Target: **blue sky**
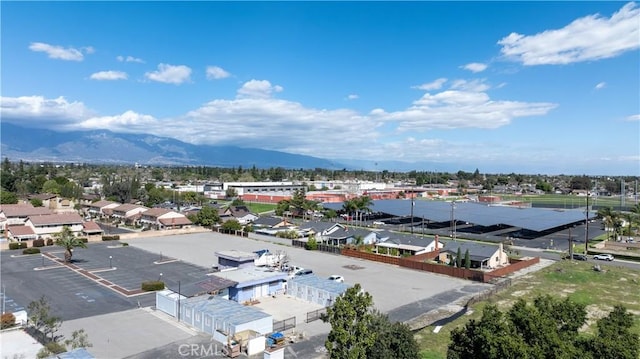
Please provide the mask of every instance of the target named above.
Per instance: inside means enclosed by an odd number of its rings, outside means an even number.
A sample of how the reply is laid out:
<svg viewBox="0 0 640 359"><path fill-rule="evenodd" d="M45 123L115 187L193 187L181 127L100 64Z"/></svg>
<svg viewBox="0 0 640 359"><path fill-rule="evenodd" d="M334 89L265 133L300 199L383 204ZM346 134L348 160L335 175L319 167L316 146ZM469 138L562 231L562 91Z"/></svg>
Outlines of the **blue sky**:
<svg viewBox="0 0 640 359"><path fill-rule="evenodd" d="M268 149L332 159L390 160L433 164L428 167L416 164L416 170L434 170L452 163L462 170L495 173L595 174L640 175L640 3L631 2L152 2L1 2L1 121L62 131L106 129L117 132L154 134L196 144L231 145Z"/></svg>

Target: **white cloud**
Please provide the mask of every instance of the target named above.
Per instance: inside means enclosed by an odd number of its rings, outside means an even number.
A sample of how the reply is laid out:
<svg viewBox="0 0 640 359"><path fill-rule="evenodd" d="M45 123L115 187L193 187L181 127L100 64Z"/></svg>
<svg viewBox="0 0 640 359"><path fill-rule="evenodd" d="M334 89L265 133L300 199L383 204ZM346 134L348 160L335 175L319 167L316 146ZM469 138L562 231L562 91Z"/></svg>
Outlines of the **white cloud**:
<svg viewBox="0 0 640 359"><path fill-rule="evenodd" d="M512 149L492 145L457 143L427 136L428 132L435 129L479 128L488 129L504 126L519 118L544 115L557 105L549 103L532 103L495 100L477 89L487 86L478 80L452 82L452 88L433 93L426 93L405 109L389 113L379 108L363 114L351 109L319 109L306 107L300 103L272 97L273 93L282 91L282 87L272 85L269 81L251 80L241 86L235 99L215 99L179 117L160 119L131 110L120 114L97 116L88 112L81 103L68 103L65 99L47 100L40 98L16 101L23 105L19 111L3 99L2 114L11 113L16 118L23 116L33 117L32 121L45 121L52 114L64 119L59 127L81 129L108 129L116 132L143 133L179 139L188 143L220 145L241 143L253 147L330 158L364 158L442 161L460 158L465 160L485 156L491 160Z"/></svg>
<svg viewBox="0 0 640 359"><path fill-rule="evenodd" d="M435 90L442 88L442 87L447 80L446 78L439 78L430 83L426 83L421 85L413 86L412 88L426 91Z"/></svg>
<svg viewBox="0 0 640 359"><path fill-rule="evenodd" d="M635 114L637 115L632 115L627 117L626 120L629 121L640 121L640 114Z"/></svg>
<svg viewBox="0 0 640 359"><path fill-rule="evenodd" d="M35 52L43 52L47 54L49 58L56 59L71 61L81 61L85 58L83 52L86 54L90 54L94 52L94 49L91 47L85 47L80 49L72 48L73 47L65 48L61 46L52 45L40 42L34 42L30 44L29 49Z"/></svg>
<svg viewBox="0 0 640 359"><path fill-rule="evenodd" d="M501 53L509 59L521 62L525 65L567 64L576 62L591 61L614 57L626 52L640 48L640 10L635 2L629 2L609 18L603 17L598 14L586 16L575 20L564 28L553 30L549 30L533 35L528 36L516 33L512 33L497 42L502 45Z"/></svg>
<svg viewBox="0 0 640 359"><path fill-rule="evenodd" d="M488 68L488 65L481 63L470 63L463 66L461 67L474 73L482 72Z"/></svg>
<svg viewBox="0 0 640 359"><path fill-rule="evenodd" d="M355 100L359 98L360 97L356 94L350 94L347 96L347 100Z"/></svg>
<svg viewBox="0 0 640 359"><path fill-rule="evenodd" d="M176 66L162 63L158 65L158 71L149 72L145 73L145 77L150 80L165 83L176 84L180 84L189 81L192 70L188 66L182 65L178 65Z"/></svg>
<svg viewBox="0 0 640 359"><path fill-rule="evenodd" d="M257 80L253 79L243 84L243 85L237 92L237 97L266 98L271 97L271 94L275 92L282 92L283 88L277 85L273 86L269 81L265 80Z"/></svg>
<svg viewBox="0 0 640 359"><path fill-rule="evenodd" d="M220 67L216 66L207 66L206 71L206 75L207 79L211 80L228 78L231 74Z"/></svg>
<svg viewBox="0 0 640 359"><path fill-rule="evenodd" d="M111 71L102 71L94 73L89 77L93 80L126 80L128 77L127 73L120 71L113 71L109 70Z"/></svg>
<svg viewBox="0 0 640 359"><path fill-rule="evenodd" d="M602 82L598 83L595 87L596 90L598 90L602 89L606 87L606 82Z"/></svg>
<svg viewBox="0 0 640 359"><path fill-rule="evenodd" d="M117 61L122 62L131 62L140 63L144 63L144 60L140 59L141 58L136 58L132 56L127 56L125 57L120 55L116 57Z"/></svg>
<svg viewBox="0 0 640 359"><path fill-rule="evenodd" d="M160 123L154 117L149 115L139 114L130 110L119 115L111 116L105 116L91 117L78 123L77 126L84 129L108 129L117 132L140 132L144 131L151 126L158 126Z"/></svg>
<svg viewBox="0 0 640 359"><path fill-rule="evenodd" d="M63 97L59 97L55 99L46 99L42 96L24 96L20 97L2 97L0 103L0 111L3 121L14 122L20 124L27 122L34 122L43 123L45 127L62 124L72 124L91 116L92 112L81 102L69 102Z"/></svg>
<svg viewBox="0 0 640 359"><path fill-rule="evenodd" d="M376 120L397 123L397 132L423 132L437 129L482 128L488 129L501 127L509 124L516 118L532 116L541 116L546 114L558 105L544 102L539 103L493 100L485 92L489 87L480 80L467 81L463 80L455 80L450 88L436 94L427 93L414 102L412 106L404 110L388 113L381 109L377 109L369 114Z"/></svg>

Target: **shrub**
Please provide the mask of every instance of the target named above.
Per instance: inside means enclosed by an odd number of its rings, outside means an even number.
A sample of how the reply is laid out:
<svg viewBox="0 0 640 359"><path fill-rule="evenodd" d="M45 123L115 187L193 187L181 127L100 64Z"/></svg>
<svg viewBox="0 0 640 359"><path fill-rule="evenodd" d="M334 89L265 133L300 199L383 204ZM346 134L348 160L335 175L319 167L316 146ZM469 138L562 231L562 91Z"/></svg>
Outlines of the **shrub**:
<svg viewBox="0 0 640 359"><path fill-rule="evenodd" d="M11 250L26 249L27 247L27 243L25 242L13 242L9 243L9 249Z"/></svg>
<svg viewBox="0 0 640 359"><path fill-rule="evenodd" d="M33 239L32 247L44 247L45 243L45 240L43 239L35 239L34 241Z"/></svg>
<svg viewBox="0 0 640 359"><path fill-rule="evenodd" d="M310 250L317 250L318 247L316 239L314 237L310 237L305 245L305 249Z"/></svg>
<svg viewBox="0 0 640 359"><path fill-rule="evenodd" d="M126 242L121 242L121 245L124 246L128 246L130 245Z"/></svg>
<svg viewBox="0 0 640 359"><path fill-rule="evenodd" d="M10 312L6 312L8 313L3 313L0 318L0 329L3 329L8 328L13 326L17 323L15 323L16 319L14 314Z"/></svg>
<svg viewBox="0 0 640 359"><path fill-rule="evenodd" d="M84 243L88 243L88 238L86 237L80 237L79 240L80 240Z"/></svg>
<svg viewBox="0 0 640 359"><path fill-rule="evenodd" d="M118 240L120 239L119 235L112 235L104 236L103 234L102 239L102 241L107 241Z"/></svg>
<svg viewBox="0 0 640 359"><path fill-rule="evenodd" d="M48 246L52 246L54 243L53 239L52 238L48 238L46 242L47 247Z"/></svg>
<svg viewBox="0 0 640 359"><path fill-rule="evenodd" d="M141 287L142 291L151 291L162 290L166 287L165 286L164 282L160 281L149 281L145 282L142 282Z"/></svg>
<svg viewBox="0 0 640 359"><path fill-rule="evenodd" d="M25 254L37 254L41 252L39 248L37 248L31 247L33 248L29 248L23 249L22 253Z"/></svg>

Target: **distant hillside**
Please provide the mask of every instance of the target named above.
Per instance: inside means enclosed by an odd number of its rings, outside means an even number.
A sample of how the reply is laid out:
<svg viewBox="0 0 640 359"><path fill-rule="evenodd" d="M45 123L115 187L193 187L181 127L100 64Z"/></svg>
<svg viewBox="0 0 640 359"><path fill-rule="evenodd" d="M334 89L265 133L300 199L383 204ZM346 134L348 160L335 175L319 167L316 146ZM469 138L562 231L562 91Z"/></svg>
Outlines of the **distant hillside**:
<svg viewBox="0 0 640 359"><path fill-rule="evenodd" d="M91 131L58 132L50 130L27 128L3 122L1 129L1 156L14 160L53 162L70 162L104 164L132 164L136 163L150 165L195 165L229 167L242 166L246 168L254 166L261 168L277 167L290 168L346 168L347 166L328 160L314 157L260 149L225 146L193 145L172 139L142 134L121 134L103 130Z"/></svg>

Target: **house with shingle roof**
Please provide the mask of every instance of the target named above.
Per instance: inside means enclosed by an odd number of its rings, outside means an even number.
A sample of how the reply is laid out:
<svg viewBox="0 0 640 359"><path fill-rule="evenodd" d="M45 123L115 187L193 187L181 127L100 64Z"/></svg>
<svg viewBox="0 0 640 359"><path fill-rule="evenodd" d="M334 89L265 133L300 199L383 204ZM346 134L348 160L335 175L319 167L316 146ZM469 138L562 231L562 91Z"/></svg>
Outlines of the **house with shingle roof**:
<svg viewBox="0 0 640 359"><path fill-rule="evenodd" d="M140 223L146 228L158 229L181 228L187 225L191 225L192 223L185 215L166 208L154 207L141 213Z"/></svg>
<svg viewBox="0 0 640 359"><path fill-rule="evenodd" d="M15 225L11 226L7 226L6 235L9 240L19 241L36 239L38 236L31 227L24 225Z"/></svg>
<svg viewBox="0 0 640 359"><path fill-rule="evenodd" d="M87 235L101 235L105 232L104 231L96 222L91 221L90 221L83 222L83 225L82 234Z"/></svg>
<svg viewBox="0 0 640 359"><path fill-rule="evenodd" d="M458 249L460 249L460 255L464 257L468 249L471 262L471 268L490 269L501 267L509 264L508 256L501 243L498 245L477 243L475 242L448 240L443 240L444 246L440 251L438 258L439 263L451 264L451 262L456 260ZM464 264L464 259L461 260Z"/></svg>
<svg viewBox="0 0 640 359"><path fill-rule="evenodd" d="M252 226L255 228L274 228L287 227L291 225L287 220L280 217L270 216L261 216L252 222Z"/></svg>
<svg viewBox="0 0 640 359"><path fill-rule="evenodd" d="M71 232L77 235L81 234L83 227L83 219L76 213L66 213L62 214L54 214L34 216L30 216L24 225L31 227L38 236L45 237L51 237L53 234L58 233L66 226L70 228Z"/></svg>
<svg viewBox="0 0 640 359"><path fill-rule="evenodd" d="M100 200L90 204L88 207L88 213L94 218L104 218L109 216L113 212L108 212L104 210L113 209L121 205L122 204L112 201L104 200Z"/></svg>
<svg viewBox="0 0 640 359"><path fill-rule="evenodd" d="M4 204L0 206L0 224L3 229L12 225L24 225L29 216L46 215L53 214L53 211L48 208L42 207L35 207L30 204Z"/></svg>
<svg viewBox="0 0 640 359"><path fill-rule="evenodd" d="M141 217L141 213L148 210L149 208L141 205L133 204L123 204L113 208L113 213L111 214L111 218L125 224L136 224Z"/></svg>
<svg viewBox="0 0 640 359"><path fill-rule="evenodd" d="M425 253L432 252L437 248L440 249L444 247L444 243L436 238L388 231L377 231L378 241L375 245L378 254L388 254L395 253L400 256L407 255L411 256Z"/></svg>
<svg viewBox="0 0 640 359"><path fill-rule="evenodd" d="M376 232L370 230L339 225L332 229L330 228L328 233L315 234L316 241L334 245L354 244L360 242L360 244L372 244L377 242L377 236Z"/></svg>
<svg viewBox="0 0 640 359"><path fill-rule="evenodd" d="M71 212L75 212L75 203L74 201L60 196L56 194L45 193L41 194L33 194L28 196L28 200L35 199L41 199L43 207L48 208L52 210L57 213Z"/></svg>
<svg viewBox="0 0 640 359"><path fill-rule="evenodd" d="M220 209L219 214L220 219L224 222L231 219L235 219L241 224L246 224L255 221L259 217L251 212L246 206L231 206L225 209Z"/></svg>

